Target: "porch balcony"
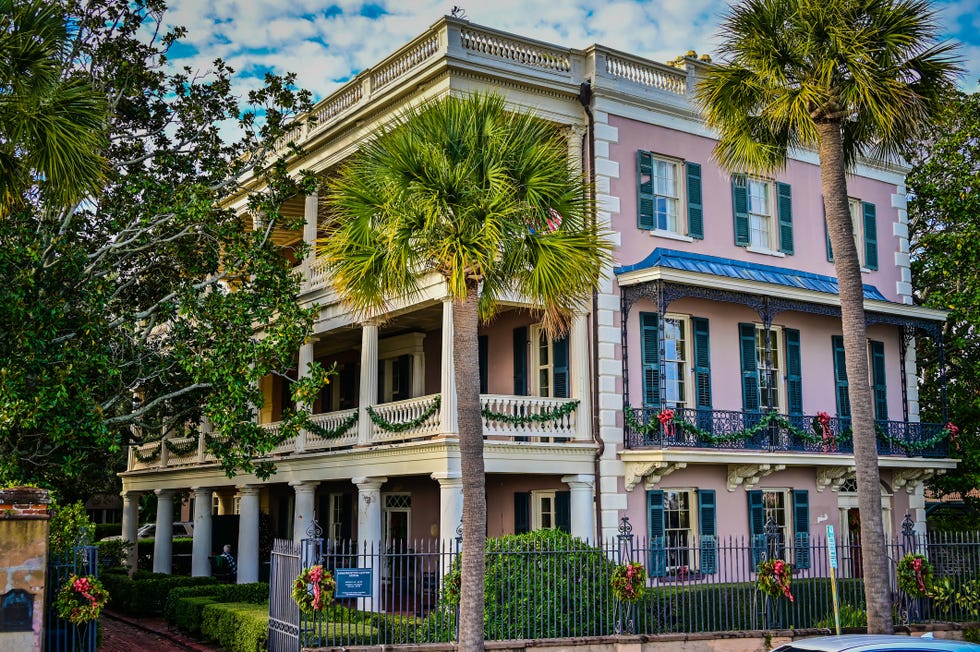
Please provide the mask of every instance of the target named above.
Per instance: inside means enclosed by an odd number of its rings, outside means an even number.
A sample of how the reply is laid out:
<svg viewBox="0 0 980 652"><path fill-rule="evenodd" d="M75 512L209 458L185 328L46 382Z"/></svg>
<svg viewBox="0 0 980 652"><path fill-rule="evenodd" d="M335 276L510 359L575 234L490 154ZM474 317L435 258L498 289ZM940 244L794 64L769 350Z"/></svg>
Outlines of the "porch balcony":
<svg viewBox="0 0 980 652"><path fill-rule="evenodd" d="M358 435L360 412L358 408L313 415L311 420L314 427L277 444L267 457L272 459L350 449L360 446L379 446L435 439L443 435L441 394L430 395L374 405L364 409L370 421L370 436L367 442L361 442ZM576 416L578 401L574 399L485 394L480 396L482 409L484 438L499 441L557 443L576 439ZM183 467L215 463L214 457L207 452L200 439L187 437L131 446L128 471ZM275 422L261 426L272 432L278 432L281 423Z"/></svg>
<svg viewBox="0 0 980 652"><path fill-rule="evenodd" d="M672 415L658 408L626 409L626 443L627 449L703 449L853 455L853 445L850 418L822 415L784 415L773 412L750 412L726 410L675 408ZM878 420L876 424L878 454L882 456L945 458L948 452L949 433L942 424Z"/></svg>

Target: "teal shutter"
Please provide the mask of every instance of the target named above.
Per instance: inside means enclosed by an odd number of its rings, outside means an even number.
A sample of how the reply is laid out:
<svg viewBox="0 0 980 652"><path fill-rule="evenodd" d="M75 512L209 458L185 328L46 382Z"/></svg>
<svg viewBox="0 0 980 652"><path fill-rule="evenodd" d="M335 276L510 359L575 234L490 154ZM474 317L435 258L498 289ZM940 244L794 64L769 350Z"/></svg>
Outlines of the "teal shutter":
<svg viewBox="0 0 980 652"><path fill-rule="evenodd" d="M862 202L863 223L864 229L865 265L868 269L874 270L878 270L878 253L877 238L876 215L876 207L874 203Z"/></svg>
<svg viewBox="0 0 980 652"><path fill-rule="evenodd" d="M851 416L848 391L848 382L846 370L845 355L842 336L832 336L834 370L836 393L837 413L838 417L847 418Z"/></svg>
<svg viewBox="0 0 980 652"><path fill-rule="evenodd" d="M666 573L666 551L664 525L664 499L662 490L651 490L647 492L649 551L648 573L650 577L663 577Z"/></svg>
<svg viewBox="0 0 980 652"><path fill-rule="evenodd" d="M688 236L697 239L704 239L702 188L701 165L696 163L688 162L685 164L687 181Z"/></svg>
<svg viewBox="0 0 980 652"><path fill-rule="evenodd" d="M557 529L570 534L571 528L570 503L570 491L560 491L555 493L555 511L556 509L555 524Z"/></svg>
<svg viewBox="0 0 980 652"><path fill-rule="evenodd" d="M793 223L792 208L791 185L783 183L777 183L777 210L779 226L779 251L783 253L792 255L794 253L793 236Z"/></svg>
<svg viewBox="0 0 980 652"><path fill-rule="evenodd" d="M513 330L513 351L514 395L521 396L527 396L527 351L528 331L527 327L520 327Z"/></svg>
<svg viewBox="0 0 980 652"><path fill-rule="evenodd" d="M834 262L834 258L832 248L829 232L829 228L825 217L824 222L824 226L826 242L826 253L828 262Z"/></svg>
<svg viewBox="0 0 980 652"><path fill-rule="evenodd" d="M638 226L642 229L655 229L653 182L653 155L649 152L638 149L637 154L638 180Z"/></svg>
<svg viewBox="0 0 980 652"><path fill-rule="evenodd" d="M660 369L659 316L655 313L640 313L641 344L642 348L641 355L643 372L642 385L643 406L657 408L660 404Z"/></svg>
<svg viewBox="0 0 980 652"><path fill-rule="evenodd" d="M701 409L712 409L710 363L710 351L708 319L696 317L692 319L692 325L694 337L694 354L695 392L696 408Z"/></svg>
<svg viewBox="0 0 980 652"><path fill-rule="evenodd" d="M569 357L568 340L564 338L552 340L553 365L552 369L553 391L552 396L559 398L569 398Z"/></svg>
<svg viewBox="0 0 980 652"><path fill-rule="evenodd" d="M745 175L738 174L732 176L733 210L734 218L735 244L739 246L747 246L749 242L748 195L747 197L747 179Z"/></svg>
<svg viewBox="0 0 980 652"><path fill-rule="evenodd" d="M756 359L756 325L751 323L739 323L742 382L743 410L747 412L758 412L760 408L759 380Z"/></svg>
<svg viewBox="0 0 980 652"><path fill-rule="evenodd" d="M488 387L488 336L482 335L478 337L478 356L479 372L480 394L486 394L489 392Z"/></svg>
<svg viewBox="0 0 980 652"><path fill-rule="evenodd" d="M745 492L748 498L749 520L751 544L751 571L755 572L759 564L764 558L766 549L765 530L765 520L762 490L749 490Z"/></svg>
<svg viewBox="0 0 980 652"><path fill-rule="evenodd" d="M530 526L531 496L530 492L515 492L514 497L514 528L515 534L525 533L530 531Z"/></svg>
<svg viewBox="0 0 980 652"><path fill-rule="evenodd" d="M714 490L699 489L698 494L700 548L700 573L709 574L717 572L717 541L716 494Z"/></svg>
<svg viewBox="0 0 980 652"><path fill-rule="evenodd" d="M808 490L793 490L793 513L795 537L795 570L810 569L810 535Z"/></svg>
<svg viewBox="0 0 980 652"><path fill-rule="evenodd" d="M788 410L790 415L803 415L802 390L802 375L800 334L799 330L786 328L785 331L786 345Z"/></svg>
<svg viewBox="0 0 980 652"><path fill-rule="evenodd" d="M884 347L883 342L875 341L870 341L872 379L875 413L876 420L888 420L887 394Z"/></svg>

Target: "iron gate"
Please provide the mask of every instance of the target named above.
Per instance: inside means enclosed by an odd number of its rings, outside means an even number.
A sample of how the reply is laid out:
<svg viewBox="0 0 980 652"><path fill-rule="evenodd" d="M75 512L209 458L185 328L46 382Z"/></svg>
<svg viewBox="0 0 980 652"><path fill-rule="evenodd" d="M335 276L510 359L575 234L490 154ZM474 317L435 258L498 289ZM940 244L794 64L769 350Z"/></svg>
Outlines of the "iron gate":
<svg viewBox="0 0 980 652"><path fill-rule="evenodd" d="M291 598L293 581L302 570L301 548L299 544L287 539L275 539L271 555L269 617L269 652L297 652L300 648L300 611L298 605Z"/></svg>
<svg viewBox="0 0 980 652"><path fill-rule="evenodd" d="M61 559L50 558L48 564L48 574L46 584L46 599L45 652L95 652L97 647L98 620L77 625L59 617L55 604L59 591L71 575L85 575L98 576L98 549L95 545L76 546Z"/></svg>

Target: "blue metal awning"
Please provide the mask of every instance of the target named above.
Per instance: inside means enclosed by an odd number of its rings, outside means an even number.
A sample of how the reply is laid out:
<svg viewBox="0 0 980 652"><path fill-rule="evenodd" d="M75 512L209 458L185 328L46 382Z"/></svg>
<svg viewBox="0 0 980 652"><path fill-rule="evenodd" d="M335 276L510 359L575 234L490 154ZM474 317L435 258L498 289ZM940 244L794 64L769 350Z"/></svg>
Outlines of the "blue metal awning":
<svg viewBox="0 0 980 652"><path fill-rule="evenodd" d="M636 264L618 267L613 271L618 275L657 267L771 284L838 295L838 282L836 278L797 270L663 248L656 248L643 260ZM864 298L868 300L888 301L875 286L864 284Z"/></svg>

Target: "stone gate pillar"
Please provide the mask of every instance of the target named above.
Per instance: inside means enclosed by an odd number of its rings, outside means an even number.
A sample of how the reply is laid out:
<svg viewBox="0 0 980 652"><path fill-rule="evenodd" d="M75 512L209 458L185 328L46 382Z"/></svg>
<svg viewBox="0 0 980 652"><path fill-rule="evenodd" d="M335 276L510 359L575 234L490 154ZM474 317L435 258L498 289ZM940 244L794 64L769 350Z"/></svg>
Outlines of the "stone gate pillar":
<svg viewBox="0 0 980 652"><path fill-rule="evenodd" d="M0 637L0 650L15 650L27 652L42 652L45 587L47 565L49 522L48 506L50 502L47 490L30 487L16 487L0 490L0 603L2 607Z"/></svg>

